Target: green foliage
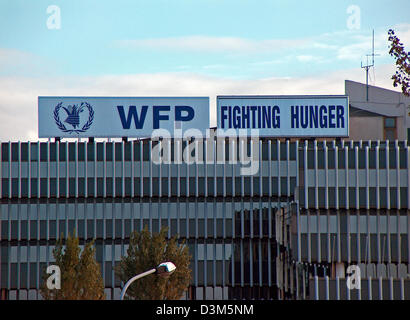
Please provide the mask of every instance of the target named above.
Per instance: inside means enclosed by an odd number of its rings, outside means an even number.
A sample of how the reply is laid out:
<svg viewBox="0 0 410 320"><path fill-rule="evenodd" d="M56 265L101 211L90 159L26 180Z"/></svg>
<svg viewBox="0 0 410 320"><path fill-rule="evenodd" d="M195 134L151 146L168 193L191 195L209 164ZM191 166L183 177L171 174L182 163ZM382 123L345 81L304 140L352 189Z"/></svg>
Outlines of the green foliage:
<svg viewBox="0 0 410 320"><path fill-rule="evenodd" d="M105 299L104 286L99 264L95 261L95 254L94 241L87 243L82 252L79 246L79 239L74 233L71 237L69 234L65 244L65 249L63 253L63 242L61 237L52 253L55 259L55 265L59 266L61 273L61 289L57 289L49 290L46 285L47 279L50 275L43 271L43 283L40 291L44 299L49 300L101 300Z"/></svg>
<svg viewBox="0 0 410 320"><path fill-rule="evenodd" d="M144 300L175 300L180 299L188 287L191 279L190 258L188 248L184 243L178 244L176 237L167 240L167 228L162 228L160 232L151 234L146 227L140 232L135 232L131 234L129 247L127 253L116 267L116 274L124 284L131 278L136 275L154 268L163 262L169 261L175 263L176 269L169 277L165 278L152 274L133 282L127 290L126 295L129 299Z"/></svg>
<svg viewBox="0 0 410 320"><path fill-rule="evenodd" d="M389 37L387 38L390 42L390 49L389 54L395 58L396 62L397 69L396 73L392 76L394 88L398 86L396 85L401 85L402 92L407 96L410 96L410 52L406 52L402 43L401 43L399 38L395 35L394 30L390 29L388 32Z"/></svg>

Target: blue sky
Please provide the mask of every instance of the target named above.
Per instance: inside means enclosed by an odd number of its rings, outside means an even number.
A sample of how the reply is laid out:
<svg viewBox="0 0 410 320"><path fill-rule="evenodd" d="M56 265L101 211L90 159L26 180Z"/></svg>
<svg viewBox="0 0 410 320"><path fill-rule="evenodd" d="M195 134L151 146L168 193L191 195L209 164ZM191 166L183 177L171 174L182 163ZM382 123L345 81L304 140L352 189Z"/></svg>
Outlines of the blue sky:
<svg viewBox="0 0 410 320"><path fill-rule="evenodd" d="M136 1L70 0L0 0L0 48L15 49L32 55L39 65L47 64L47 68L34 68L34 74L43 73L59 75L92 75L172 72L189 72L235 78L254 78L274 76L282 77L304 75L322 71L331 71L360 65L360 59L337 59L337 50L312 45L316 43L342 47L357 43L371 37L371 31L375 28L376 35L383 34L387 37L387 28L409 22L410 2L406 0L392 1L313 1L235 0L140 0ZM61 30L49 30L45 24L50 15L45 11L49 5L56 5L60 8L61 20ZM360 7L360 29L347 29L347 20L350 16L346 9L351 5ZM21 70L17 65L2 69L1 74L30 74L33 70ZM197 42L207 42L209 47L194 48ZM221 44L218 39L224 42L232 41L231 46ZM380 57L378 63L386 63L386 57ZM363 50L363 60L370 51Z"/></svg>
<svg viewBox="0 0 410 320"><path fill-rule="evenodd" d="M394 28L402 41L410 48L410 0L382 1L285 1L263 0L128 0L106 1L102 0L0 0L0 128L0 139L34 138L38 129L31 119L36 117L37 95L203 95L212 97L216 94L343 94L345 79L364 81L364 72L360 67L361 61L366 62L366 54L371 53L371 34L375 30L376 67L370 74L371 84L393 89L390 78L394 68L394 61L388 54L387 29ZM56 30L47 29L47 22L51 15L46 9L55 4L60 10L61 28ZM347 9L352 5L359 9L360 26L351 27L352 12ZM15 108L20 108L26 117L15 118Z"/></svg>

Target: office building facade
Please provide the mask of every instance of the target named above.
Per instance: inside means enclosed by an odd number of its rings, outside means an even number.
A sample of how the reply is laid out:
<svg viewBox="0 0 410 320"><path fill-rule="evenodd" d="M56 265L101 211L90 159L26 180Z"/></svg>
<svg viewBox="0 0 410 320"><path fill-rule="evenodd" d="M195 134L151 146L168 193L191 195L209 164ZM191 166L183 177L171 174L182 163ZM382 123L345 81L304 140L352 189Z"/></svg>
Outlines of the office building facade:
<svg viewBox="0 0 410 320"><path fill-rule="evenodd" d="M40 299L41 270L53 263L52 251L58 238L76 229L82 244L95 238L96 258L101 265L107 299L118 299L122 285L115 276L113 267L125 255L131 232L147 227L152 232L158 232L161 226L168 226L168 237L176 235L188 245L191 256L192 281L185 299L321 299L330 298L375 299L379 298L410 299L409 275L410 239L410 149L406 141L302 141L254 139L241 143L233 139L196 140L190 143L195 146L193 162L182 161L188 141L166 140L159 142L148 139L122 142L2 142L0 150L0 217L1 237L0 286L2 299ZM363 290L346 290L346 271L349 265L360 265ZM245 145L256 154L257 174L244 175L242 169L248 165L237 160ZM169 148L169 161L153 162L153 149L158 143Z"/></svg>

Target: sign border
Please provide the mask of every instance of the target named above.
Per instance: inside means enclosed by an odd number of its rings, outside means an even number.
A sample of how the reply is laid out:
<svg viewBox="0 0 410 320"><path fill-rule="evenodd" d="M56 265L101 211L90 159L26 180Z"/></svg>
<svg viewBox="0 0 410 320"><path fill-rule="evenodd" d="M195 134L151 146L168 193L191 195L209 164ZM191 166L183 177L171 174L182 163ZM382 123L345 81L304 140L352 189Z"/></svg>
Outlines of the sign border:
<svg viewBox="0 0 410 320"><path fill-rule="evenodd" d="M55 138L72 139L76 139L83 138L81 139L96 138L121 138L126 137L132 139L145 139L151 137L148 135L118 135L114 136L102 135L75 136L57 135L40 136L40 99L158 99L162 100L171 99L206 99L208 108L208 127L204 130L210 129L210 121L211 117L210 110L210 96L69 96L57 95L55 96L38 96L37 101L37 123L38 127L37 132L39 139Z"/></svg>
<svg viewBox="0 0 410 320"><path fill-rule="evenodd" d="M348 95L216 95L216 105L217 119L216 128L219 129L219 118L218 101L225 99L306 99L329 98L345 98L347 103L347 135L309 135L291 135L293 136L285 135L260 135L261 138L283 138L298 139L309 138L335 138L333 139L342 138L348 138L350 135L350 104ZM248 128L243 130L249 130ZM250 136L249 134L246 135Z"/></svg>

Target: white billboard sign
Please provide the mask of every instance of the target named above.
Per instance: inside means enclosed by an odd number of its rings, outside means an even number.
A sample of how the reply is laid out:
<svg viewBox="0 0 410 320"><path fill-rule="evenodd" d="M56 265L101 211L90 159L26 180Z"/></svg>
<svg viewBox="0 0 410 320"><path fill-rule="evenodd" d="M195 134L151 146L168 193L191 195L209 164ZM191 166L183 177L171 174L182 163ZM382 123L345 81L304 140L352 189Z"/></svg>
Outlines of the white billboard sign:
<svg viewBox="0 0 410 320"><path fill-rule="evenodd" d="M209 97L203 97L38 97L38 125L40 138L61 137L71 138L94 137L150 137L155 129L166 129L172 137L177 129L179 134L191 129L197 129L204 135L209 126Z"/></svg>
<svg viewBox="0 0 410 320"><path fill-rule="evenodd" d="M258 135L262 137L349 137L349 105L347 96L320 96L217 96L217 127L226 135Z"/></svg>

